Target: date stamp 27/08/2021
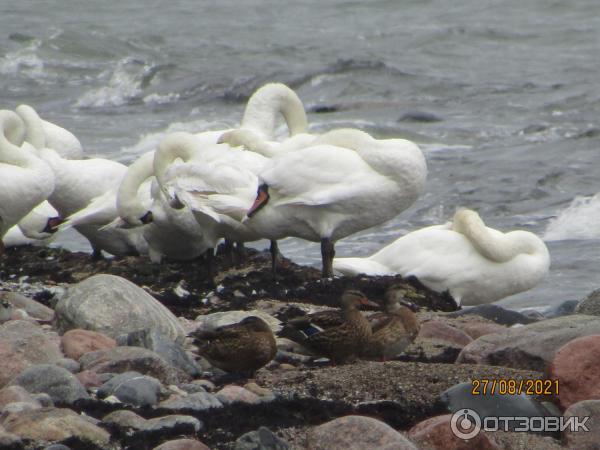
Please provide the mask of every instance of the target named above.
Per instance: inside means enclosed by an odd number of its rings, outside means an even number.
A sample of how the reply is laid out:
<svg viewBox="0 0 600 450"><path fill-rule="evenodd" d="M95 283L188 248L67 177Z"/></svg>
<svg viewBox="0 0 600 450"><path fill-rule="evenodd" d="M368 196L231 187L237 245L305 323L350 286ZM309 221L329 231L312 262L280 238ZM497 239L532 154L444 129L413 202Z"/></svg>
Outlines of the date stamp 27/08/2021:
<svg viewBox="0 0 600 450"><path fill-rule="evenodd" d="M559 379L491 379L482 378L471 380L471 394L475 396L484 395L519 395L523 394L528 395L559 395Z"/></svg>

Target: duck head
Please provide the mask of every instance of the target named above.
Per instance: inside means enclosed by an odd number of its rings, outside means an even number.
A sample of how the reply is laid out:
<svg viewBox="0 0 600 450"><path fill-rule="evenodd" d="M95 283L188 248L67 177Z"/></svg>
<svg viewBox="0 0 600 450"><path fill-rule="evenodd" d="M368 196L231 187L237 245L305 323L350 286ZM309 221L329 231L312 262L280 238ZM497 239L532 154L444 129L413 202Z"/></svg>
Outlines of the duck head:
<svg viewBox="0 0 600 450"><path fill-rule="evenodd" d="M369 306L379 308L378 304L369 300L364 293L358 290L350 289L344 292L341 298L341 303L342 309L346 310L351 309L357 309L361 305L365 306Z"/></svg>
<svg viewBox="0 0 600 450"><path fill-rule="evenodd" d="M255 332L271 332L270 326L262 319L256 316L248 316L238 323L239 325L250 331Z"/></svg>
<svg viewBox="0 0 600 450"><path fill-rule="evenodd" d="M413 303L406 300L406 296L409 294L409 290L406 287L398 285L391 285L387 290L385 296L384 309L389 313L396 312L403 307L407 308L413 312L416 312L420 309L419 306Z"/></svg>

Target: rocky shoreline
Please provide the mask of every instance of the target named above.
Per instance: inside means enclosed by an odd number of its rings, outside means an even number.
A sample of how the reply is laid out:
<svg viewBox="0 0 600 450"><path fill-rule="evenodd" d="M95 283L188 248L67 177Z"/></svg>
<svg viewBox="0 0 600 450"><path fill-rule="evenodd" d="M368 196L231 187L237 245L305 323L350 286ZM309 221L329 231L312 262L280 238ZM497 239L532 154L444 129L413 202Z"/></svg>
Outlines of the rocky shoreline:
<svg viewBox="0 0 600 450"><path fill-rule="evenodd" d="M0 394L0 448L13 449L265 449L378 448L409 449L590 448L600 434L600 388L600 376L593 368L600 355L600 296L595 293L577 305L565 304L551 316L525 315L490 305L460 311L450 296L429 291L416 280L397 277L344 277L321 281L319 271L284 260L276 278L270 272L270 254L249 249L244 263L233 265L226 255L217 254L218 275L213 285L205 278L202 261L152 263L146 259L133 257L92 260L89 255L50 248L23 247L8 250L0 259ZM192 330L237 321L250 312L262 315L275 330L282 321L306 311L336 306L340 294L349 287L360 289L378 303L392 283L405 283L412 302L418 305L422 327L416 342L396 360L384 362L362 361L333 367L327 360L313 360L292 343L282 339L275 360L257 372L254 380L231 378L195 356L195 348L187 336ZM467 442L450 434L450 413L468 407L486 416L502 408L514 415L591 415L590 432L554 433L482 432ZM529 395L472 395L472 380L514 380L515 384L559 379L560 391L534 392Z"/></svg>

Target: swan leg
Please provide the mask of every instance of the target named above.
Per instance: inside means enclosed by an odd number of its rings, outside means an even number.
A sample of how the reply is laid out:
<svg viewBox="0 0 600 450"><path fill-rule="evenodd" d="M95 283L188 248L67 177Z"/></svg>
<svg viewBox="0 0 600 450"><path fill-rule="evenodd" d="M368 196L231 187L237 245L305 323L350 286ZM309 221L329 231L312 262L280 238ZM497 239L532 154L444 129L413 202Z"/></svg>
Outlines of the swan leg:
<svg viewBox="0 0 600 450"><path fill-rule="evenodd" d="M277 264L279 259L279 252L278 245L276 240L271 240L270 242L271 264L271 270L273 275L276 275L277 268Z"/></svg>
<svg viewBox="0 0 600 450"><path fill-rule="evenodd" d="M224 242L224 252L226 256L228 264L229 265L234 265L235 261L234 254L234 243L233 241L229 239L225 239Z"/></svg>
<svg viewBox="0 0 600 450"><path fill-rule="evenodd" d="M242 264L245 260L246 254L245 250L244 243L240 241L236 241L235 253L237 258L237 262L238 264Z"/></svg>
<svg viewBox="0 0 600 450"><path fill-rule="evenodd" d="M335 254L334 244L330 238L322 238L321 241L322 268L322 278L331 278L333 275L333 261Z"/></svg>
<svg viewBox="0 0 600 450"><path fill-rule="evenodd" d="M0 256L2 256L5 252L5 247L3 242L1 238L0 241Z"/></svg>
<svg viewBox="0 0 600 450"><path fill-rule="evenodd" d="M94 247L91 249L93 250L92 252L91 259L94 261L99 261L104 259L102 252L102 250Z"/></svg>
<svg viewBox="0 0 600 450"><path fill-rule="evenodd" d="M210 284L215 285L214 279L216 274L215 260L214 255L214 248L210 248L206 250L205 255L205 265L206 275L208 280Z"/></svg>

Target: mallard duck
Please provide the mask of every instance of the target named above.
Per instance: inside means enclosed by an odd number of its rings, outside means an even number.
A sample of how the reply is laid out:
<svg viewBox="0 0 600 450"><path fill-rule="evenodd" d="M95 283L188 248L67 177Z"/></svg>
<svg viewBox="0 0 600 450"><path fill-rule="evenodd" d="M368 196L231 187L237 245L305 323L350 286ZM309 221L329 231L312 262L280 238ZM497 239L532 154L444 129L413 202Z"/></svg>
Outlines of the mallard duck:
<svg viewBox="0 0 600 450"><path fill-rule="evenodd" d="M361 352L363 347L369 340L371 336L371 328L368 321L358 310L359 304L379 307L376 303L369 301L362 292L355 290L347 290L342 294L341 301L343 323L323 329L314 323L307 324L308 320L293 320L287 323L287 331L296 327L296 334L288 333L286 335L316 353L326 356L335 363L342 363L353 359ZM335 314L331 314L330 318L335 321ZM322 318L328 314L321 314Z"/></svg>
<svg viewBox="0 0 600 450"><path fill-rule="evenodd" d="M376 314L369 317L369 322L372 329L372 335L360 356L370 359L379 359L384 361L397 355L413 342L419 331L420 325L414 312L408 307L402 304L407 290L397 286L392 286L386 291L384 307L385 312Z"/></svg>
<svg viewBox="0 0 600 450"><path fill-rule="evenodd" d="M248 316L238 323L220 327L212 331L203 331L194 333L194 342L199 348L198 353L204 357L214 366L225 371L253 375L255 371L264 366L273 359L277 351L275 338L271 329L265 321L255 316Z"/></svg>

